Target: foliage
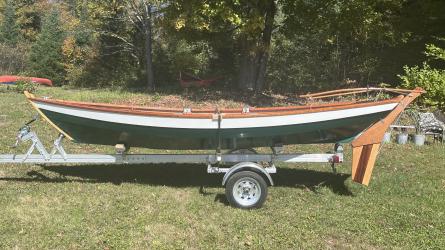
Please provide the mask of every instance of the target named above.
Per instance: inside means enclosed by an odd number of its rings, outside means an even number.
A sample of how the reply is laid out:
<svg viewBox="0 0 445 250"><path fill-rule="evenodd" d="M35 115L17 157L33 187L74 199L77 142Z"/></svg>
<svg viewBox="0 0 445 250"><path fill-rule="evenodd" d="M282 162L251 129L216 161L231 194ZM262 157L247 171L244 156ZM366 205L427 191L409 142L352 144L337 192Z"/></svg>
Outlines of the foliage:
<svg viewBox="0 0 445 250"><path fill-rule="evenodd" d="M432 59L445 61L445 49L443 48L441 48L433 44L427 44L426 46L426 50L425 54ZM445 39L440 39L438 40L445 41Z"/></svg>
<svg viewBox="0 0 445 250"><path fill-rule="evenodd" d="M30 56L30 67L32 72L38 77L42 77L50 79L57 85L63 84L65 78L64 76L65 72L63 66L63 61L62 46L65 35L60 19L60 13L58 9L54 8L44 18L42 26L42 30L38 37L37 41L32 45Z"/></svg>
<svg viewBox="0 0 445 250"><path fill-rule="evenodd" d="M274 85L280 85L284 88L291 87L298 90L331 89L344 85L352 84L365 86L379 82L377 68L383 62L379 59L382 49L402 43L401 36L403 32L395 27L400 17L395 13L402 12L404 0L392 1L379 0L375 1L316 1L298 0L296 1L283 1L282 13L280 17L281 27L274 39L271 66L274 70L269 72L269 81ZM282 70L283 64L290 68ZM280 78L274 78L278 74Z"/></svg>
<svg viewBox="0 0 445 250"><path fill-rule="evenodd" d="M156 59L158 60L162 59L158 57L165 57L164 60L168 60L169 70L171 72L176 72L174 79L170 79L171 82L178 77L180 71L192 74L199 76L205 76L211 72L210 65L210 60L212 60L215 55L213 49L209 44L204 41L199 41L192 44L183 39L179 39L173 41L165 49L161 55L157 55Z"/></svg>
<svg viewBox="0 0 445 250"><path fill-rule="evenodd" d="M70 11L75 15L70 18L68 33L62 45L63 63L66 75L65 79L67 83L76 86L85 86L88 80L86 79L87 71L90 61L97 57L96 52L92 46L95 40L92 24L90 22L89 17L90 13L87 5L83 5L79 6L75 5L75 2L71 2L71 10L65 10L66 17Z"/></svg>
<svg viewBox="0 0 445 250"><path fill-rule="evenodd" d="M277 11L277 3L271 0L257 1L253 3L243 0L241 1L213 1L208 2L198 1L179 1L172 5L172 11L177 17L174 23L176 29L194 32L215 34L228 33L230 38L227 42L232 43L236 57L238 76L238 87L244 90L251 90L262 91L265 85L265 78L270 52L270 46L273 28Z"/></svg>
<svg viewBox="0 0 445 250"><path fill-rule="evenodd" d="M15 86L15 91L19 93L24 93L22 92L27 91L31 93L35 93L37 89L37 84L32 82L31 80L25 79L18 79Z"/></svg>
<svg viewBox="0 0 445 250"><path fill-rule="evenodd" d="M414 126L416 130L416 134L423 134L422 128L421 125L421 121L420 112L419 108L415 107L411 107L405 110L404 110L403 114L407 116L406 119L410 121L409 122L407 125L414 125ZM402 116L398 118L401 119L402 117Z"/></svg>
<svg viewBox="0 0 445 250"><path fill-rule="evenodd" d="M202 77L224 77L224 86L231 88L250 89L260 92L265 89L287 93L370 85L374 85L380 82L394 82L403 65L419 65L424 59L424 44L430 44L434 37L443 35L445 1L429 0L375 0L335 0L319 1L315 0L207 1L190 0L168 1L161 0L99 1L73 0L48 1L34 0L0 0L0 49L5 52L0 55L0 72L15 74L29 73L51 78L55 83L86 87L98 87L139 88L154 85L161 88L178 85L177 79L179 71L189 72ZM58 10L60 19L50 26L45 25L54 9ZM437 47L430 49L436 56L444 55ZM22 64L24 56L31 59L29 64ZM435 67L437 63L433 63L429 66Z"/></svg>
<svg viewBox="0 0 445 250"><path fill-rule="evenodd" d="M24 42L32 43L36 41L41 30L42 26L42 21L45 15L50 12L54 4L47 1L25 0L14 0L17 7L17 22L20 28L20 36L26 41Z"/></svg>
<svg viewBox="0 0 445 250"><path fill-rule="evenodd" d="M15 46L8 45L0 42L0 75L9 74L15 74L18 72L22 72L26 71L27 62L28 48L24 44L20 44Z"/></svg>
<svg viewBox="0 0 445 250"><path fill-rule="evenodd" d="M445 109L445 69L433 68L428 62L424 62L422 67L416 66L412 67L404 66L404 74L399 76L402 82L402 86L406 88L410 88L421 87L426 91L419 99L422 104L429 106L436 107L444 111ZM426 50L425 54L430 58L440 60L445 62L445 56L444 49L431 44L426 46Z"/></svg>
<svg viewBox="0 0 445 250"><path fill-rule="evenodd" d="M95 57L94 52L89 46L83 46L78 43L75 36L68 36L64 41L62 46L63 62L64 67L66 74L65 80L71 84L77 86L82 86L84 85L82 81L85 74L87 62Z"/></svg>
<svg viewBox="0 0 445 250"><path fill-rule="evenodd" d="M445 110L445 70L432 68L429 64L425 62L422 67L416 66L412 67L404 66L404 75L400 75L400 79L402 80L402 86L406 88L422 87L426 92L419 99L423 104L434 107L437 107L442 110Z"/></svg>
<svg viewBox="0 0 445 250"><path fill-rule="evenodd" d="M4 43L10 46L14 45L18 42L19 38L19 29L16 18L16 13L14 1L8 0L5 7L3 15L3 19L1 23L0 30L0 42Z"/></svg>
<svg viewBox="0 0 445 250"><path fill-rule="evenodd" d="M125 5L121 2L115 1L110 4L100 6L100 11L90 9L89 16L95 16L99 21L95 29L96 31L94 35L96 38L92 47L91 58L87 59L85 65L85 73L80 76L86 80L79 81L83 86L106 87L119 87L124 88L135 84L138 80L142 79L142 68L137 67L141 64L138 57L128 50L124 41L131 41L133 32L128 26L125 17Z"/></svg>

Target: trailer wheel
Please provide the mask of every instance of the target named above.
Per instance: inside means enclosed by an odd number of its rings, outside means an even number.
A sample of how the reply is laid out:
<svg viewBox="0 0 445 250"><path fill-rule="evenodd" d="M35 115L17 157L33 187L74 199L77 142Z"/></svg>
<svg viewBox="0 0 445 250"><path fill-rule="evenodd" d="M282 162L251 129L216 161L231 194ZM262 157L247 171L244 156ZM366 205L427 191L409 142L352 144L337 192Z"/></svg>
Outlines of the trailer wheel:
<svg viewBox="0 0 445 250"><path fill-rule="evenodd" d="M228 179L225 190L226 196L229 202L232 206L244 209L260 208L264 203L266 199L268 190L267 189L267 185L263 177L256 173L251 171L241 171L234 174Z"/></svg>

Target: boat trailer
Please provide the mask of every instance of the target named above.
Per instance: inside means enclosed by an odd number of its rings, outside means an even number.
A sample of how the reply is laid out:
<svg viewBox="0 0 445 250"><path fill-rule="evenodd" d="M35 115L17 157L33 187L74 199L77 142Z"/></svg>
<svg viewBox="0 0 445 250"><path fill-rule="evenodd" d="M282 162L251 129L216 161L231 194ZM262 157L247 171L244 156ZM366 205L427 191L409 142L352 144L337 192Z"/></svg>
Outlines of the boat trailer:
<svg viewBox="0 0 445 250"><path fill-rule="evenodd" d="M241 208L257 208L262 206L267 196L267 187L274 185L271 174L278 172L274 164L278 162L287 163L330 163L334 173L336 173L335 164L343 162L343 146L335 144L334 153L314 154L297 153L293 154L283 154L283 145L272 147L272 154L259 154L250 149L235 150L228 153L190 154L127 154L127 149L123 144L116 145L116 154L67 154L63 147L64 134L60 134L54 141L51 151L47 150L35 132L31 131L30 124L38 118L36 117L27 123L19 130L14 148L21 143L30 141L31 145L25 154L6 154L0 155L0 164L40 164L49 165L72 164L149 164L172 163L194 163L207 165L207 173L213 174L224 173L222 184L225 188L226 197L231 205ZM38 154L33 152L37 150Z"/></svg>

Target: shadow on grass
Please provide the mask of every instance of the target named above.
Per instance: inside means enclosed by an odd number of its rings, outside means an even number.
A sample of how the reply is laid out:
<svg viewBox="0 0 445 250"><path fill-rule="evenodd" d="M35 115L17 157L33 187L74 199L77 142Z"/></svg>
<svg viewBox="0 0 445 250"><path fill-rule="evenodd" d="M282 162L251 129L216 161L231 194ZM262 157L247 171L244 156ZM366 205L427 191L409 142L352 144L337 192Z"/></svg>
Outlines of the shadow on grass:
<svg viewBox="0 0 445 250"><path fill-rule="evenodd" d="M0 178L0 180L13 181L58 183L69 182L102 183L112 183L118 185L122 183L135 183L159 186L184 187L201 187L199 192L203 195L207 195L204 187L221 187L222 174L207 174L206 167L188 164L150 164L148 165L113 165L109 166L103 165L61 166L42 166L45 170L57 174L52 177L53 173L48 176L38 171L29 171L27 174L30 178ZM310 190L316 193L318 188L323 187L327 187L335 193L339 195L353 195L344 182L351 176L347 174L336 174L329 172L322 172L304 169L278 168L277 173L272 176L275 186L284 187L291 187Z"/></svg>

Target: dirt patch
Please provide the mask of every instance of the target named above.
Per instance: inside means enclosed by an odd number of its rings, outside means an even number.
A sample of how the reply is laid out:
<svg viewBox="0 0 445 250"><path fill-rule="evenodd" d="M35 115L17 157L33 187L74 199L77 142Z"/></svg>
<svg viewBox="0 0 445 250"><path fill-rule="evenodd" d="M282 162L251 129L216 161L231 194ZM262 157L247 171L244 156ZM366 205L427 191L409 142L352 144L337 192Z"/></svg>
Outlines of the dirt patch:
<svg viewBox="0 0 445 250"><path fill-rule="evenodd" d="M308 99L299 97L294 93L286 95L270 93L256 93L252 91L236 91L207 89L184 90L182 93L162 92L143 95L144 94L137 94L125 99L120 99L112 101L113 104L136 106L163 107L176 108L192 107L195 108L221 108L241 108L245 106L256 107L275 107L300 105L328 103L346 101L375 101L382 98L375 96L366 96L362 95L350 96L342 96L333 98L308 100Z"/></svg>

